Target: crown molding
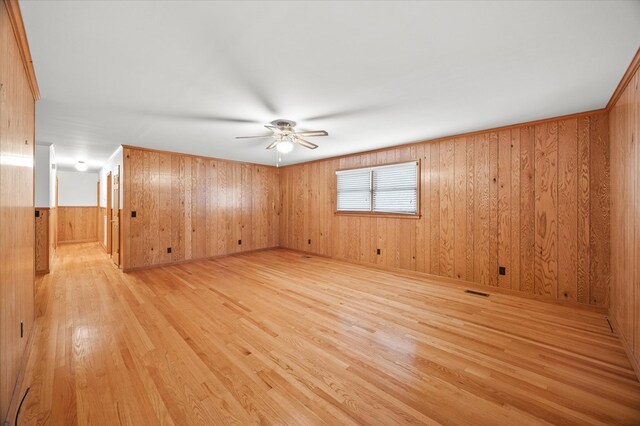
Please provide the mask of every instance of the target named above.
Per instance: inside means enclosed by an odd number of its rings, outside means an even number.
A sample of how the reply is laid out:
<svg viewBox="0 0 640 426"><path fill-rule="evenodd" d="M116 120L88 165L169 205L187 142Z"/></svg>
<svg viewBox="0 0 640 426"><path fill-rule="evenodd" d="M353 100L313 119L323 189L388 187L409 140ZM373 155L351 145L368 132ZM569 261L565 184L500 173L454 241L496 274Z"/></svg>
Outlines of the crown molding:
<svg viewBox="0 0 640 426"><path fill-rule="evenodd" d="M36 101L40 99L40 94L33 65L26 33L18 0L4 0L4 4L6 8L10 22L11 23L23 64L27 78L33 97Z"/></svg>
<svg viewBox="0 0 640 426"><path fill-rule="evenodd" d="M618 85L612 95L606 107L606 111L610 111L616 103L622 94L633 77L640 66L640 48L638 48L635 55Z"/></svg>

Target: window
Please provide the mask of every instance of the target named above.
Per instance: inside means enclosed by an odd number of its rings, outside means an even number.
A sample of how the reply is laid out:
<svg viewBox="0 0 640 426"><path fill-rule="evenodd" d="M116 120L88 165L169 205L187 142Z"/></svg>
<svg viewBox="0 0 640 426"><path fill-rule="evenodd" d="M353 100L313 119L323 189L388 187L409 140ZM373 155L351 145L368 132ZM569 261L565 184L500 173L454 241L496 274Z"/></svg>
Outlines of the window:
<svg viewBox="0 0 640 426"><path fill-rule="evenodd" d="M343 212L360 212L417 215L418 205L418 161L366 168L337 171L337 210Z"/></svg>

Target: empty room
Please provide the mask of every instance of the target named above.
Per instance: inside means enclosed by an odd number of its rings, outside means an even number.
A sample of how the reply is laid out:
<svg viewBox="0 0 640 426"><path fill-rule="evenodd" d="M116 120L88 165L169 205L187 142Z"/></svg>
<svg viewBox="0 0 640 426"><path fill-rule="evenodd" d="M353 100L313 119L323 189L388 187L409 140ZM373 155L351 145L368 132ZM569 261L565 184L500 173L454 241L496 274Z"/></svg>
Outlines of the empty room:
<svg viewBox="0 0 640 426"><path fill-rule="evenodd" d="M212 1L0 0L0 426L45 425L400 425L640 425L640 1Z"/></svg>

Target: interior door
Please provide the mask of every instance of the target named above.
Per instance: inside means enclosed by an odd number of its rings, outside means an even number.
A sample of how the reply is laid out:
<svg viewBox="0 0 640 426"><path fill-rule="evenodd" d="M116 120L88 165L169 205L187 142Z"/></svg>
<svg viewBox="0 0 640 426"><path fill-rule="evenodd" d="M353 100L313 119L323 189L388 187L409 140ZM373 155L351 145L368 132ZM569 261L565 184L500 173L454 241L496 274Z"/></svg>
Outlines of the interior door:
<svg viewBox="0 0 640 426"><path fill-rule="evenodd" d="M106 219L106 250L109 255L113 254L112 253L112 249L111 232L112 228L111 224L112 216L112 201L111 203L113 189L112 186L112 175L110 171L107 175L106 204L105 221Z"/></svg>
<svg viewBox="0 0 640 426"><path fill-rule="evenodd" d="M112 205L111 222L112 257L114 263L119 266L120 264L120 253L119 234L120 222L119 218L120 202L119 186L120 178L119 167L118 165L117 174L112 175L112 192L111 203Z"/></svg>

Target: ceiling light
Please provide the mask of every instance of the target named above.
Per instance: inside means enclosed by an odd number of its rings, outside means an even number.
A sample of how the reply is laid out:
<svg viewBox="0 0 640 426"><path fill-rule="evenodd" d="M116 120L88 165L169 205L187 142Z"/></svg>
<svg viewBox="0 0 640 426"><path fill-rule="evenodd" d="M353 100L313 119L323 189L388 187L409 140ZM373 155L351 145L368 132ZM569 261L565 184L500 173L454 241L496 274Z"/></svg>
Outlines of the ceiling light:
<svg viewBox="0 0 640 426"><path fill-rule="evenodd" d="M279 152L284 154L288 153L292 151L294 146L292 142L285 140L280 142L279 142L276 147Z"/></svg>
<svg viewBox="0 0 640 426"><path fill-rule="evenodd" d="M85 161L78 161L75 166L76 169L81 172L87 171L88 167L84 162Z"/></svg>

